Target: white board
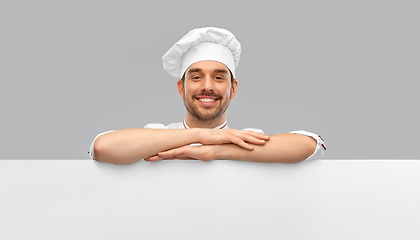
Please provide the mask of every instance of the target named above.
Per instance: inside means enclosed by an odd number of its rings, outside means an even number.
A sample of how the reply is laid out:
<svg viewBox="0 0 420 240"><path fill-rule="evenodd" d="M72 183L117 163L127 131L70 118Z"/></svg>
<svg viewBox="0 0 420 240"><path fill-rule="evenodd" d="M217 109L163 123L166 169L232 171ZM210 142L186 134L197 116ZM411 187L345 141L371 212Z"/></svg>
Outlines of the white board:
<svg viewBox="0 0 420 240"><path fill-rule="evenodd" d="M420 160L328 160L310 161L292 165L229 161L163 161L151 163L142 161L135 164L124 166L100 163L88 160L2 160L0 166L0 239L125 239L242 239L309 239L313 240L360 239L420 239Z"/></svg>

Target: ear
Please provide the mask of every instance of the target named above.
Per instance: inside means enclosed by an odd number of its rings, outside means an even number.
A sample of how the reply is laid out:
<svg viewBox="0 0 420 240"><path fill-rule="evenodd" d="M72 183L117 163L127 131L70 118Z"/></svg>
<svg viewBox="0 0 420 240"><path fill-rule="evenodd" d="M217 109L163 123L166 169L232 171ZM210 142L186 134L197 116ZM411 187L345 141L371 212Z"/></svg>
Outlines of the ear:
<svg viewBox="0 0 420 240"><path fill-rule="evenodd" d="M177 84L177 88L179 93L183 100L184 98L184 85L182 80L178 80Z"/></svg>
<svg viewBox="0 0 420 240"><path fill-rule="evenodd" d="M236 78L234 80L233 78L233 83L231 89L231 99L233 99L236 95L238 86L238 82Z"/></svg>

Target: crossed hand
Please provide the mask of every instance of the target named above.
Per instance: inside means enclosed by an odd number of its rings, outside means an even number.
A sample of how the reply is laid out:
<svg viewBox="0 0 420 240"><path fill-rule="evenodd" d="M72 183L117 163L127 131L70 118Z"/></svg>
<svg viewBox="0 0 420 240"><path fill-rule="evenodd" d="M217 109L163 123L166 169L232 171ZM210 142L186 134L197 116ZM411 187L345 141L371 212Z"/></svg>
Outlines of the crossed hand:
<svg viewBox="0 0 420 240"><path fill-rule="evenodd" d="M223 144L235 144L247 150L251 151L255 148L249 144L263 145L269 140L269 136L262 133L257 133L252 131L229 129L199 129L199 141L202 145L197 146L195 145L187 145L157 153L157 155L144 159L146 161L154 161L171 159L192 160L212 161L215 157L217 147Z"/></svg>

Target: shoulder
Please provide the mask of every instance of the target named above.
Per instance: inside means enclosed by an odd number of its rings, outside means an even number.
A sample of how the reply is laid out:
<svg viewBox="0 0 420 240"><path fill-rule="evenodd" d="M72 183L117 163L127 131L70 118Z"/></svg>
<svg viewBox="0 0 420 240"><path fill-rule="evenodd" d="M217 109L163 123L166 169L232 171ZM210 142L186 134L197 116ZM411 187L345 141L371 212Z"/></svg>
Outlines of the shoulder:
<svg viewBox="0 0 420 240"><path fill-rule="evenodd" d="M184 129L182 122L178 123L172 123L166 126L164 124L158 123L151 123L147 124L144 128L151 129Z"/></svg>

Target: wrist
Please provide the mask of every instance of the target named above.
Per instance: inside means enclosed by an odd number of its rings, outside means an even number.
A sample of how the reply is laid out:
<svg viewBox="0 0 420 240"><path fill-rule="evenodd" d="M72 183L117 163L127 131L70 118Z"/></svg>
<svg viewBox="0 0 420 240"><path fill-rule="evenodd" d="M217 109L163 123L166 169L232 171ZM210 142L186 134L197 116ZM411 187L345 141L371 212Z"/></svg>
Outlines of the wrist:
<svg viewBox="0 0 420 240"><path fill-rule="evenodd" d="M191 129L193 130L192 134L194 134L195 143L199 143L203 144L205 143L205 139L206 135L205 129L201 128L195 128Z"/></svg>
<svg viewBox="0 0 420 240"><path fill-rule="evenodd" d="M200 140L198 135L199 133L199 129L197 128L189 128L181 131L185 131L185 139L188 139L189 144L196 143L198 143Z"/></svg>
<svg viewBox="0 0 420 240"><path fill-rule="evenodd" d="M191 130L191 134L193 135L193 139L194 143L202 143L203 132L201 128L191 128L188 130Z"/></svg>

